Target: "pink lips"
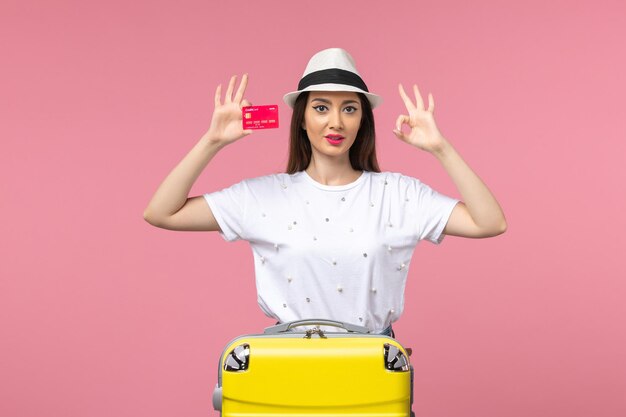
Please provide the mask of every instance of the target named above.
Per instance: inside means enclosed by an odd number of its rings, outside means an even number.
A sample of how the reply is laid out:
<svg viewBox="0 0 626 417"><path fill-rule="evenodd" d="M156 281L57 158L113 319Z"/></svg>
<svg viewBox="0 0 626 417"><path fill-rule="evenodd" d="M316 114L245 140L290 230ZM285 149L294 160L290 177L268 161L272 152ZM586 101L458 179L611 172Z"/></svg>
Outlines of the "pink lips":
<svg viewBox="0 0 626 417"><path fill-rule="evenodd" d="M344 138L343 136L339 135L326 135L325 137L330 144L333 145L339 145L342 141Z"/></svg>

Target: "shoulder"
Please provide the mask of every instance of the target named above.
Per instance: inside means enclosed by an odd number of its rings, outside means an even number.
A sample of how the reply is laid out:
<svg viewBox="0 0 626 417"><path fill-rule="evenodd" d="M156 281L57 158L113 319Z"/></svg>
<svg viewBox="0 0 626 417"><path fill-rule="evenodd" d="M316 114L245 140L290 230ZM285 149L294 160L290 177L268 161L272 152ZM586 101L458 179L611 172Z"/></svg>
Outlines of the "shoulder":
<svg viewBox="0 0 626 417"><path fill-rule="evenodd" d="M278 173L274 174L271 174L255 177L245 179L234 185L246 186L251 188L268 187L280 186L283 184L288 184L292 182L291 175L283 173Z"/></svg>
<svg viewBox="0 0 626 417"><path fill-rule="evenodd" d="M299 173L294 174L278 173L255 177L247 178L229 187L232 191L254 195L270 195L282 191L299 182Z"/></svg>
<svg viewBox="0 0 626 417"><path fill-rule="evenodd" d="M405 186L419 186L423 183L418 179L401 173L395 172L391 172L387 171L378 173L374 172L370 172L370 176L373 182L380 182L384 184L386 181L386 185Z"/></svg>

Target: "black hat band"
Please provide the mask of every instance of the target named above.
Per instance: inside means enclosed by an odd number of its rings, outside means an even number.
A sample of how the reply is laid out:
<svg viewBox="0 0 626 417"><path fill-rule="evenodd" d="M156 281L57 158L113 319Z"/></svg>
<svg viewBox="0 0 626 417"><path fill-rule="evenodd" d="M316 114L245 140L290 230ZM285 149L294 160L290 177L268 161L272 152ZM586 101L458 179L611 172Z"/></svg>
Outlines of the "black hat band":
<svg viewBox="0 0 626 417"><path fill-rule="evenodd" d="M303 90L309 86L321 84L338 84L349 85L360 89L364 91L369 92L368 88L362 79L356 74L350 71L334 68L317 71L308 74L301 79L298 85L298 90Z"/></svg>

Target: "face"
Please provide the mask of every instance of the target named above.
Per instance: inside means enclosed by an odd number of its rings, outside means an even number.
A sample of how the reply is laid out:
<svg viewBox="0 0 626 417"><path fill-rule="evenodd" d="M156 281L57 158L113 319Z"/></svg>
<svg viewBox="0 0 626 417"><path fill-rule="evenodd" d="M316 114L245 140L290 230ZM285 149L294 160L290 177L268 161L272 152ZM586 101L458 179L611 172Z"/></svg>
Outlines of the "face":
<svg viewBox="0 0 626 417"><path fill-rule="evenodd" d="M313 154L322 154L328 156L339 156L348 157L348 152L355 140L361 124L362 110L359 96L352 92L310 92L304 115L303 127L306 131L312 147Z"/></svg>

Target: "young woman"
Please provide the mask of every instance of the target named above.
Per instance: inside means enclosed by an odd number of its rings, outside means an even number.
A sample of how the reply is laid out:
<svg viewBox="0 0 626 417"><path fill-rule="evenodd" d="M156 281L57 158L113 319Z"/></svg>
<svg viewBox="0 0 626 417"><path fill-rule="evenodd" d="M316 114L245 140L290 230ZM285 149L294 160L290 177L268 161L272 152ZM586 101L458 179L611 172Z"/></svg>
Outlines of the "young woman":
<svg viewBox="0 0 626 417"><path fill-rule="evenodd" d="M265 314L281 322L311 318L336 320L365 326L373 333L392 334L391 324L402 314L406 279L414 247L423 238L437 244L447 235L476 238L495 236L506 231L506 222L499 204L485 185L438 130L434 118L434 99L429 93L427 108L417 86L413 86L414 102L399 84L399 92L409 114L398 116L393 134L409 145L430 153L439 160L463 198L463 202L438 193L414 178L397 173L380 172L376 158L373 108L381 102L380 97L369 92L348 53L338 47L316 53L309 62L297 90L284 96L285 102L293 108L287 172L245 180L221 191L194 197L187 196L193 184L215 154L225 146L253 132L242 128L241 106L250 105L244 97L248 79L245 74L236 90L236 75L231 78L222 102L221 84L216 90L214 111L209 129L189 153L163 181L144 212L145 219L152 225L168 229L219 231L226 240L248 240L253 250L259 304Z"/></svg>

